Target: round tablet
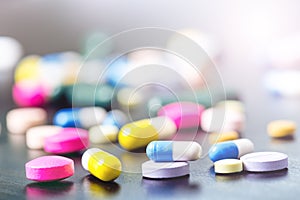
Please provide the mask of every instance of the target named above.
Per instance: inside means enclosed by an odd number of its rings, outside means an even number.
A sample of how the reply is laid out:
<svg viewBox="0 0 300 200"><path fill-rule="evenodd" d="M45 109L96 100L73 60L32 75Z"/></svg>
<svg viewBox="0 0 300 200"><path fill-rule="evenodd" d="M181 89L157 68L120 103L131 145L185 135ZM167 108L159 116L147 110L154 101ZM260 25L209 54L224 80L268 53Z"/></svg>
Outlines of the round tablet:
<svg viewBox="0 0 300 200"><path fill-rule="evenodd" d="M239 159L243 162L244 168L246 171L255 172L263 172L280 170L288 167L288 156L285 154L277 152L257 152L253 153L250 153L243 156Z"/></svg>
<svg viewBox="0 0 300 200"><path fill-rule="evenodd" d="M71 153L83 150L87 148L89 144L89 142L88 131L83 129L77 128L63 128L59 133L48 137L45 140L44 149L46 152L58 154L64 154Z"/></svg>
<svg viewBox="0 0 300 200"><path fill-rule="evenodd" d="M14 109L8 112L6 118L7 128L10 133L19 134L25 134L25 133L29 128L40 125L46 124L47 120L47 113L44 109L31 107L32 108L22 108Z"/></svg>
<svg viewBox="0 0 300 200"><path fill-rule="evenodd" d="M42 182L54 181L63 179L72 176L74 173L74 163L71 159L60 156L44 156L37 158L26 163L25 167L26 173L26 179Z"/></svg>
<svg viewBox="0 0 300 200"><path fill-rule="evenodd" d="M290 120L276 120L271 122L270 122L267 127L268 134L272 137L276 138L285 137L289 136L294 135L294 134L296 130L296 123Z"/></svg>
<svg viewBox="0 0 300 200"><path fill-rule="evenodd" d="M173 178L188 175L190 171L189 168L189 163L187 162L161 162L147 161L142 164L142 173L143 177L147 178L158 179Z"/></svg>
<svg viewBox="0 0 300 200"><path fill-rule="evenodd" d="M241 172L243 169L243 165L241 160L235 159L224 159L222 160L217 161L214 163L214 167L215 173L219 173L224 174L234 173Z"/></svg>

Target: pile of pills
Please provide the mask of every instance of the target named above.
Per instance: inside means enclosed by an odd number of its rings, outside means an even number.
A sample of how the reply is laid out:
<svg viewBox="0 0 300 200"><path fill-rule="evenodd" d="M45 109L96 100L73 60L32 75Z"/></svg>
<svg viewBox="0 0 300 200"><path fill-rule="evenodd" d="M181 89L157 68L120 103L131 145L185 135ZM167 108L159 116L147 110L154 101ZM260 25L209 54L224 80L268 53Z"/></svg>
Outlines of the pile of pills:
<svg viewBox="0 0 300 200"><path fill-rule="evenodd" d="M214 164L215 173L227 174L245 171L254 172L263 172L280 170L288 167L288 156L278 152L254 152L254 145L251 140L240 137L245 127L246 117L244 105L238 99L236 94L229 90L224 91L219 89L211 91L202 85L203 79L199 80L193 76L191 72L182 72L187 77L193 77L188 81L194 88L192 93L181 89L177 91L176 95L149 95L135 91L132 86L139 83L137 80L121 80L123 75L132 66L134 70L138 64L145 63L143 59L136 61L129 60L138 55L130 55L117 61L110 66L107 73L102 80L98 80L100 73L104 70L103 61L96 58L87 60L85 64L88 70L80 69L83 57L75 52L62 52L42 56L34 55L27 56L21 60L16 68L12 93L14 101L19 107L8 112L6 119L8 131L12 134L26 134L26 146L31 149L42 149L46 152L53 155L43 156L30 161L25 166L27 179L43 182L60 180L72 176L74 172L74 161L68 158L68 154L76 152L82 154L81 162L83 169L104 182L116 180L122 172L122 164L118 157L102 149L89 147L93 145L115 143L127 151L145 151L149 160L141 165L143 177L153 179L161 179L178 177L190 174L190 162L200 159L203 151L201 145L196 141L182 141L172 140L179 131L197 128L197 134L208 134L210 143L214 144L209 151L209 157ZM294 135L296 128L295 122L284 120L271 121L267 128L267 132L271 137L280 138ZM124 112L124 108L131 109L143 107L149 117L138 117L134 120L130 119ZM53 102L63 108L55 113L52 120L48 119L48 113L41 107ZM147 51L152 58L159 59L152 51ZM112 107L113 102L117 103L117 108ZM212 91L214 94L214 103L211 98ZM68 105L58 103L65 100ZM91 73L96 68L101 70Z"/></svg>

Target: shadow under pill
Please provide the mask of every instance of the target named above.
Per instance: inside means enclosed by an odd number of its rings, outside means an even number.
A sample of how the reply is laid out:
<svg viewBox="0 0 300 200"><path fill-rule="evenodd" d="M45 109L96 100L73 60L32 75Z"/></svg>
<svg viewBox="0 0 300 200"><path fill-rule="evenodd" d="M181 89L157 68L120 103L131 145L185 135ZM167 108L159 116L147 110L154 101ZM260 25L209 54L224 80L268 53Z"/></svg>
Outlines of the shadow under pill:
<svg viewBox="0 0 300 200"><path fill-rule="evenodd" d="M42 199L46 197L56 197L65 195L75 190L75 186L73 182L67 181L55 181L53 182L37 182L31 183L26 185L25 190L25 191L27 198Z"/></svg>
<svg viewBox="0 0 300 200"><path fill-rule="evenodd" d="M106 197L113 196L119 193L120 189L120 185L117 183L113 181L111 182L104 182L100 180L92 175L86 175L82 180L82 184L84 192L91 196L96 197Z"/></svg>
<svg viewBox="0 0 300 200"><path fill-rule="evenodd" d="M245 178L249 180L270 180L282 178L288 175L288 169L286 168L284 169L275 171L267 172L246 172L245 174Z"/></svg>
<svg viewBox="0 0 300 200"><path fill-rule="evenodd" d="M200 185L195 183L191 184L189 180L189 175L188 175L180 177L167 179L155 179L143 178L141 183L143 188L145 188L147 192L147 194L157 196L165 196L170 197L170 195L177 193L187 192L200 191Z"/></svg>

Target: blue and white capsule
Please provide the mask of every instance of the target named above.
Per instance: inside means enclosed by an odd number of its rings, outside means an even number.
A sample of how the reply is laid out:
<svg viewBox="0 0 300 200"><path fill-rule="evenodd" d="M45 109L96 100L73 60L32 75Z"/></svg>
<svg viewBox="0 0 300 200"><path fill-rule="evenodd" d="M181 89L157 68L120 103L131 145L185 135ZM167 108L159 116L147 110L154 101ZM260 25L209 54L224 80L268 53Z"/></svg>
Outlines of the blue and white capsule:
<svg viewBox="0 0 300 200"><path fill-rule="evenodd" d="M239 139L230 141L222 142L216 144L210 149L209 153L209 157L213 162L224 159L235 159L239 158L244 155L249 153L253 152L254 148L254 145L251 140L247 139L243 138L245 139Z"/></svg>
<svg viewBox="0 0 300 200"><path fill-rule="evenodd" d="M190 141L154 141L150 143L149 143L146 149L146 153L149 159L150 159L156 162L161 162L180 161L191 161L196 160L200 158L202 153L202 149L200 145L196 142Z"/></svg>
<svg viewBox="0 0 300 200"><path fill-rule="evenodd" d="M98 125L102 123L106 116L106 110L100 107L84 107L82 108L65 108L60 110L55 113L53 120L53 124L58 126L65 127L74 127L83 128L87 129L93 126Z"/></svg>
<svg viewBox="0 0 300 200"><path fill-rule="evenodd" d="M104 125L112 125L118 127L120 129L121 127L129 122L129 120L125 113L120 110L116 109L108 112L103 122L101 123Z"/></svg>

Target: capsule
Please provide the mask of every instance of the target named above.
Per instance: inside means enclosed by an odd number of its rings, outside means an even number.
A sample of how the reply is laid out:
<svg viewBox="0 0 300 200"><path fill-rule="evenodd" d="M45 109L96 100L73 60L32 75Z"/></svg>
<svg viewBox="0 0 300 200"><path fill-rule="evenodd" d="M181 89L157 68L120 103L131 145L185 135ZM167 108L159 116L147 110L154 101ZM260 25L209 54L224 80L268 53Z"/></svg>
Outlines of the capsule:
<svg viewBox="0 0 300 200"><path fill-rule="evenodd" d="M68 102L75 106L99 106L107 109L111 107L111 102L113 97L114 91L114 89L110 86L106 84L95 85L91 84L86 84L82 83L80 84L76 84L69 86L65 88L65 92Z"/></svg>
<svg viewBox="0 0 300 200"><path fill-rule="evenodd" d="M101 123L104 125L112 125L118 127L119 129L124 125L129 122L129 120L125 113L120 110L115 109L108 112L103 122Z"/></svg>
<svg viewBox="0 0 300 200"><path fill-rule="evenodd" d="M86 129L98 124L102 123L106 115L106 110L100 107L85 107L83 108L68 108L62 109L56 112L53 119L53 124L58 126L65 127L73 127L84 128Z"/></svg>
<svg viewBox="0 0 300 200"><path fill-rule="evenodd" d="M231 159L229 158L235 159L239 158L245 154L253 152L254 148L253 142L248 139L238 139L236 140L229 141L218 143L212 147L209 153L209 157L213 162L224 159Z"/></svg>
<svg viewBox="0 0 300 200"><path fill-rule="evenodd" d="M84 169L88 171L93 175L103 181L112 181L117 178L120 174L122 169L122 167L121 163L119 159L113 155L101 150L101 149L96 148L93 148L86 150L82 156L82 158L81 163Z"/></svg>
<svg viewBox="0 0 300 200"><path fill-rule="evenodd" d="M119 144L125 149L131 151L129 150L134 150L140 148L145 147L151 142L155 140L164 139L170 139L177 131L175 123L167 117L161 116L163 117L158 117L136 121L132 123L129 123L123 126L120 131L118 137Z"/></svg>
<svg viewBox="0 0 300 200"><path fill-rule="evenodd" d="M189 161L196 160L200 158L202 152L202 148L201 147L197 142L189 141L154 141L150 143L149 143L146 149L146 153L149 159L150 159L156 162L161 162L180 161Z"/></svg>
<svg viewBox="0 0 300 200"><path fill-rule="evenodd" d="M116 142L118 133L119 132L119 128L113 125L98 125L91 127L89 130L89 138L92 143L97 144L103 144L112 142Z"/></svg>

